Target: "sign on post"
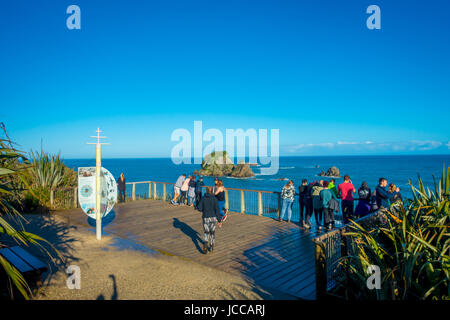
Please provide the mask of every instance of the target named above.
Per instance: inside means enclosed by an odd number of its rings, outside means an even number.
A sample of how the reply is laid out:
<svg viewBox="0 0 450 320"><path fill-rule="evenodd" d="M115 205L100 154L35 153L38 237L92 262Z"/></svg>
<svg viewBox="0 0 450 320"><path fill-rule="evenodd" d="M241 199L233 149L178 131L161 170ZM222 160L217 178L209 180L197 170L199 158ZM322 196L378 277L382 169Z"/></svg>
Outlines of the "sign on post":
<svg viewBox="0 0 450 320"><path fill-rule="evenodd" d="M80 167L78 170L78 195L80 207L91 218L96 219L96 167ZM100 180L101 184L101 197L100 216L103 217L107 215L112 209L117 200L117 184L112 174L106 169L102 167L101 170Z"/></svg>

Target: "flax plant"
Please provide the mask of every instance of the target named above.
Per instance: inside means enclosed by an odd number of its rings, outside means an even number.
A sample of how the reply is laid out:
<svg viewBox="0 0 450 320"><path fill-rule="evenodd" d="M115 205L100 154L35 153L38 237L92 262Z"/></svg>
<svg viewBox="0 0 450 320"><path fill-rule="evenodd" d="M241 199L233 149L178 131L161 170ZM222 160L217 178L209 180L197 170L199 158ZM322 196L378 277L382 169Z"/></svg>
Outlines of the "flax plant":
<svg viewBox="0 0 450 320"><path fill-rule="evenodd" d="M450 224L450 204L449 197L450 175L450 168L444 169L440 181L434 183L434 190L426 189L420 177L418 183L418 188L414 187L411 181L409 183L414 197L407 200L395 209L391 208L380 212L381 221L378 225L364 226L360 223L352 222L344 236L348 238L349 254L340 261L346 272L346 280L343 285L346 299L406 300L423 300L427 299L438 300L450 298L450 258L449 254L450 240L448 228ZM366 282L369 277L368 268L371 264L379 267L381 272L381 289L369 289Z"/></svg>
<svg viewBox="0 0 450 320"><path fill-rule="evenodd" d="M26 188L29 188L28 182L29 178L28 173L28 169L30 165L27 158L19 151L14 148L12 142L8 139L0 138L0 249L8 246L11 242L26 247L32 245L36 246L52 258L51 254L41 245L45 243L54 249L52 245L42 238L34 234L25 231L22 221L25 221L19 211L21 206L22 194ZM30 288L23 276L10 262L0 255L0 268L4 269L7 279L11 296L12 296L14 286L24 298L29 299L32 292ZM60 259L62 258L57 250L54 250ZM19 227L13 227L12 221ZM7 138L6 130L3 131Z"/></svg>

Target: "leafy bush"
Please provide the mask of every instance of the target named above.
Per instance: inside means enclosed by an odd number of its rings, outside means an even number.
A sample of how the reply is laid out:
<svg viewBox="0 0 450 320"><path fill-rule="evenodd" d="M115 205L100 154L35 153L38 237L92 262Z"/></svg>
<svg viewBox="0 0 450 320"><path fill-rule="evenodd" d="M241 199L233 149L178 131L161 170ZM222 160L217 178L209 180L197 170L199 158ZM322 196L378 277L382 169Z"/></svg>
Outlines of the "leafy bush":
<svg viewBox="0 0 450 320"><path fill-rule="evenodd" d="M33 187L43 187L51 190L60 187L74 186L76 183L76 174L72 169L68 168L60 158L60 154L55 155L51 155L41 150L41 152L31 152L31 161L30 174Z"/></svg>
<svg viewBox="0 0 450 320"><path fill-rule="evenodd" d="M75 171L67 167L61 159L59 154L55 155L51 155L41 150L41 152L30 152L31 164L28 170L28 182L30 186L30 190L25 195L24 203L26 212L42 212L47 211L50 206L50 194L51 190L55 190L61 188L72 187L76 185L77 181L77 175Z"/></svg>
<svg viewBox="0 0 450 320"><path fill-rule="evenodd" d="M51 246L47 241L36 235L25 231L21 223L23 219L17 208L23 200L22 195L24 188L28 186L27 182L28 178L27 171L29 164L27 158L19 151L14 148L6 133L2 122L0 125L4 132L6 139L0 137L0 247L5 247L4 239L10 239L19 244L27 246L31 245L35 245L45 252L50 255L40 243L45 242ZM9 279L11 284L27 299L32 291L19 271L4 258L0 254L0 266L5 272ZM16 229L10 224L11 220L18 222L22 229Z"/></svg>
<svg viewBox="0 0 450 320"><path fill-rule="evenodd" d="M347 273L344 292L347 298L356 299L400 300L409 299L450 299L450 258L449 254L450 240L448 229L450 222L450 204L449 197L450 175L450 168L444 169L441 180L435 183L434 191L425 190L419 175L419 187L415 188L410 181L413 197L400 205L395 215L389 210L384 210L384 223L379 226L364 227L354 222L343 236L350 237L350 254L342 259L342 264ZM367 268L372 265L379 266L382 276L380 289L369 290L366 284L367 279L370 275Z"/></svg>

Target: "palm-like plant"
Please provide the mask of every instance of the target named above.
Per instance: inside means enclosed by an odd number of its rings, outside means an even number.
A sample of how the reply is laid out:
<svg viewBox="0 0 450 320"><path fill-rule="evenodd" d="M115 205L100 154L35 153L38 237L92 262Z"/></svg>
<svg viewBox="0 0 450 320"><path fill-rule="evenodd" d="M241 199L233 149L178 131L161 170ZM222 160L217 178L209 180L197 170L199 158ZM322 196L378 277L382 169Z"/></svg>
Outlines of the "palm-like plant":
<svg viewBox="0 0 450 320"><path fill-rule="evenodd" d="M419 188L415 188L410 181L413 194L413 198L400 206L395 215L389 209L384 212L386 218L383 225L365 227L355 222L349 227L349 232L345 233L345 237L350 237L350 254L342 259L342 263L347 273L346 291L349 296L362 299L450 299L450 257L449 253L450 241L448 230L450 223L450 204L449 197L450 175L450 168L444 169L441 180L435 183L435 191L425 190L419 175ZM379 267L382 275L382 287L378 290L367 289L366 282L369 275L367 270L370 265L375 265Z"/></svg>
<svg viewBox="0 0 450 320"><path fill-rule="evenodd" d="M75 171L67 167L61 159L59 154L55 155L51 155L41 150L41 152L30 152L30 157L31 163L28 169L29 177L29 183L32 188L33 194L29 193L26 194L26 201L27 205L31 205L29 209L33 210L35 204L39 208L44 210L49 207L50 197L51 191L61 188L75 186L77 177Z"/></svg>
<svg viewBox="0 0 450 320"><path fill-rule="evenodd" d="M31 160L30 173L32 180L34 186L46 188L51 190L60 187L74 184L74 176L69 168L65 166L64 162L60 159L60 155L51 155L41 150L41 153L31 151Z"/></svg>
<svg viewBox="0 0 450 320"><path fill-rule="evenodd" d="M34 234L25 231L21 222L23 218L17 209L20 208L21 194L24 188L28 186L26 175L29 164L27 158L19 151L14 148L12 143L9 138L5 139L1 138L0 141L0 247L4 247L4 239L12 240L19 244L27 246L31 245L35 245L45 252L51 257L50 253L40 244L44 242L51 246L53 246L42 238ZM4 258L0 254L0 265L5 271L9 279L10 283L14 285L25 298L29 298L31 291L27 283L19 271ZM11 220L19 223L19 228L15 228L10 224ZM6 131L4 131L6 136L7 137Z"/></svg>

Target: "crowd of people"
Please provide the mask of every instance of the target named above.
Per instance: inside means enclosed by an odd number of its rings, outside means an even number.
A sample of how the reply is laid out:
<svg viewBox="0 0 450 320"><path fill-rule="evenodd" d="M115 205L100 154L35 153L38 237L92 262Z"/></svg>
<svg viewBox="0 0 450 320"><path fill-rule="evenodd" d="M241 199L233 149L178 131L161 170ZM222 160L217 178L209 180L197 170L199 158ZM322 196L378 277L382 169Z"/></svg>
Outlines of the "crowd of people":
<svg viewBox="0 0 450 320"><path fill-rule="evenodd" d="M346 224L364 216L381 208L387 208L398 205L402 198L399 188L392 183L388 187L388 182L386 178L380 178L378 184L373 192L370 189L367 182L363 182L357 191L349 176L345 174L343 183L336 186L335 178L329 181L317 180L310 183L304 178L298 190L299 199L300 223L301 227L307 229L311 229L311 218L313 214L318 230L326 229L331 230L335 225L335 213L342 210L343 222ZM292 208L296 193L293 181L289 180L287 184L281 190L282 207L279 221L283 221L287 211L287 221L290 222L292 213ZM352 196L357 192L358 198ZM355 200L359 201L355 208Z"/></svg>
<svg viewBox="0 0 450 320"><path fill-rule="evenodd" d="M227 219L227 208L225 208L225 189L222 180L215 178L214 182L214 186L206 186L206 192L203 196L202 189L205 185L202 176L197 177L193 175L191 176L186 176L186 174L182 174L177 180L174 187L174 196L171 202L174 205L188 205L203 213L202 214L204 234L203 252L205 255L208 251L212 252L214 247L215 233L216 226L221 227L223 222Z"/></svg>
<svg viewBox="0 0 450 320"><path fill-rule="evenodd" d="M388 185L387 179L381 177L373 193L367 182L363 182L357 191L349 176L345 174L343 183L337 185L334 178L329 181L323 180L308 183L307 179L303 179L298 189L299 209L299 220L301 228L311 229L311 219L313 214L318 231L325 229L332 230L335 226L335 213L342 211L343 223L346 224L382 208L396 209L402 200L400 189L392 183ZM201 212L204 232L203 253L213 252L216 226L221 227L223 222L227 219L227 208L225 208L225 188L222 180L215 177L214 186L207 186L205 195L202 190L205 185L202 176L196 177L195 175L189 176L182 174L178 178L174 186L174 195L170 202L174 205L188 205ZM284 221L287 212L287 221L291 222L292 210L297 192L293 181L289 180L287 184L282 188L281 194L282 204L279 221ZM122 172L118 180L119 202L125 201L125 188L126 182ZM355 208L355 200L359 201ZM354 198L356 192L358 197Z"/></svg>

